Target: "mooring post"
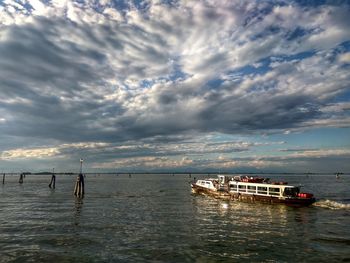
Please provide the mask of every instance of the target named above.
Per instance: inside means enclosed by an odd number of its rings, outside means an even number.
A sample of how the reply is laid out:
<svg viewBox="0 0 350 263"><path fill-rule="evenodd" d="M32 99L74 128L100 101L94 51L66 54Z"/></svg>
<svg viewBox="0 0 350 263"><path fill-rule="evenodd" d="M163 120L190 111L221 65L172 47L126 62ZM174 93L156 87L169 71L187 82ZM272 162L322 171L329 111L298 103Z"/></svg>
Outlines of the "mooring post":
<svg viewBox="0 0 350 263"><path fill-rule="evenodd" d="M79 174L78 176L75 184L74 190L74 194L76 197L78 193L79 181Z"/></svg>
<svg viewBox="0 0 350 263"><path fill-rule="evenodd" d="M83 159L80 159L80 172L77 178L77 180L75 184L74 193L75 196L83 198L84 196L85 191L84 190L84 177L82 173L82 169Z"/></svg>
<svg viewBox="0 0 350 263"><path fill-rule="evenodd" d="M53 167L53 171L50 184L49 183L49 188L51 188L55 189L55 183L56 177L54 172L54 168Z"/></svg>
<svg viewBox="0 0 350 263"><path fill-rule="evenodd" d="M83 174L79 174L77 178L76 184L75 185L74 194L75 196L83 198L84 196L84 178Z"/></svg>
<svg viewBox="0 0 350 263"><path fill-rule="evenodd" d="M5 184L5 174L4 172L3 177L2 183Z"/></svg>
<svg viewBox="0 0 350 263"><path fill-rule="evenodd" d="M84 189L84 180L85 174L83 177L83 174L80 174L80 186L81 184L80 191L80 196L83 197L85 192Z"/></svg>
<svg viewBox="0 0 350 263"><path fill-rule="evenodd" d="M20 174L19 183L22 184L23 182L23 173Z"/></svg>
<svg viewBox="0 0 350 263"><path fill-rule="evenodd" d="M51 183L50 181L49 187L55 189L56 185L56 176L53 174L51 178Z"/></svg>
<svg viewBox="0 0 350 263"><path fill-rule="evenodd" d="M53 188L55 188L56 175L55 177L54 173L52 177L53 181Z"/></svg>

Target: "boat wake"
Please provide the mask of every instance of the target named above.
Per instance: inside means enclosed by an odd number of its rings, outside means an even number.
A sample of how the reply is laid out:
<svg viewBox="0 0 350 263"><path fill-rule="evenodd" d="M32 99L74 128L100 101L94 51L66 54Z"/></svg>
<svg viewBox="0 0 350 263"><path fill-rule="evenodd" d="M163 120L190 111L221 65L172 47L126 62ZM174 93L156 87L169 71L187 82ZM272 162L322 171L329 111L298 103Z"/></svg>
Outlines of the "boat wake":
<svg viewBox="0 0 350 263"><path fill-rule="evenodd" d="M314 203L313 205L319 207L330 209L336 210L343 209L349 209L350 211L350 204L341 203L339 202L326 199L327 200L321 200Z"/></svg>

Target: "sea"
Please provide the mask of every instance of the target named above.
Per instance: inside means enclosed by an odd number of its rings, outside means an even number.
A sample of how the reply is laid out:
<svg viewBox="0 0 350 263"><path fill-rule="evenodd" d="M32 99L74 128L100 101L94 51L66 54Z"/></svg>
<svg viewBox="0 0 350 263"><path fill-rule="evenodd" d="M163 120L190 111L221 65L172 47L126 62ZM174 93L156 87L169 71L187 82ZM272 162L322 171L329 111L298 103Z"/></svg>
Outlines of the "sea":
<svg viewBox="0 0 350 263"><path fill-rule="evenodd" d="M342 175L337 180L334 174L289 175L263 175L275 181L286 181L293 185L301 185L304 192L313 192L318 201L312 206L299 208L277 205L218 200L211 197L191 194L190 181L207 177L207 175L154 174L112 175L88 175L85 179L85 195L83 199L74 197L73 192L76 176L71 175L56 175L56 189L50 189L48 185L51 179L51 175L27 175L22 185L18 183L19 176L6 176L4 185L0 183L0 262L176 262L350 262L350 175Z"/></svg>

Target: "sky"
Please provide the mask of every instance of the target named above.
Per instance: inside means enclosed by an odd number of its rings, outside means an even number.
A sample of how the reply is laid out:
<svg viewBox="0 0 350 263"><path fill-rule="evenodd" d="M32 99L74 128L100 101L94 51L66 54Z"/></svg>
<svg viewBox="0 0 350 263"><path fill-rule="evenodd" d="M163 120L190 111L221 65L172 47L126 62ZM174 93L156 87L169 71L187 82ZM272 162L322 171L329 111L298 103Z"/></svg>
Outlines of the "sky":
<svg viewBox="0 0 350 263"><path fill-rule="evenodd" d="M0 0L0 172L27 171L54 171L79 172L79 159L84 158L84 171L117 172L163 171L288 172L350 172L350 1L277 1L268 0L198 1L45 0Z"/></svg>

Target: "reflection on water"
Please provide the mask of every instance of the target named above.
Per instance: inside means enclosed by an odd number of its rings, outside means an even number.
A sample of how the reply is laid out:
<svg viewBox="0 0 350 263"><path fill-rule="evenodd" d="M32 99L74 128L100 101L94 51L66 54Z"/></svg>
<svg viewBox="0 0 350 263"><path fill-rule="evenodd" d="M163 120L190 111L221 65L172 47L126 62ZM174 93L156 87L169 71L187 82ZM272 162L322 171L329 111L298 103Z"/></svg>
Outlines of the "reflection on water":
<svg viewBox="0 0 350 263"><path fill-rule="evenodd" d="M75 203L74 209L75 207L74 214L74 223L75 225L79 225L80 221L81 211L82 213L83 202L83 198L77 197L75 195L74 199L75 197L75 201L74 205Z"/></svg>
<svg viewBox="0 0 350 263"><path fill-rule="evenodd" d="M205 216L206 220L212 216L215 220L219 216L230 219L233 222L243 227L247 226L251 227L255 225L258 226L263 225L269 223L274 223L279 225L284 228L288 222L288 211L294 209L284 205L272 205L256 203L248 203L236 201L225 201L208 197L202 196L198 196L194 198L193 203L196 207L196 211L198 212L198 216L201 217ZM238 220L242 218L245 218L245 220Z"/></svg>
<svg viewBox="0 0 350 263"><path fill-rule="evenodd" d="M261 262L261 255L266 261L278 259L283 262L292 262L305 259L309 253L314 253L326 254L326 250L323 246L320 252L319 238L314 238L321 232L320 225L325 224L319 220L320 216L320 212L312 207L306 207L298 208L281 205L277 205L254 203L248 203L236 201L225 201L212 198L205 196L195 196L192 201L195 208L196 226L197 231L202 238L206 240L204 245L207 249L202 250L203 253L218 258L232 258L236 260L243 260L248 259L253 262ZM291 253L298 247L300 250L293 260L283 253ZM345 250L337 250L337 258L347 258ZM324 255L323 259L331 260L331 255ZM320 260L320 256L312 256L318 260ZM349 232L349 227L346 227L346 232ZM228 250L224 252L226 245Z"/></svg>

